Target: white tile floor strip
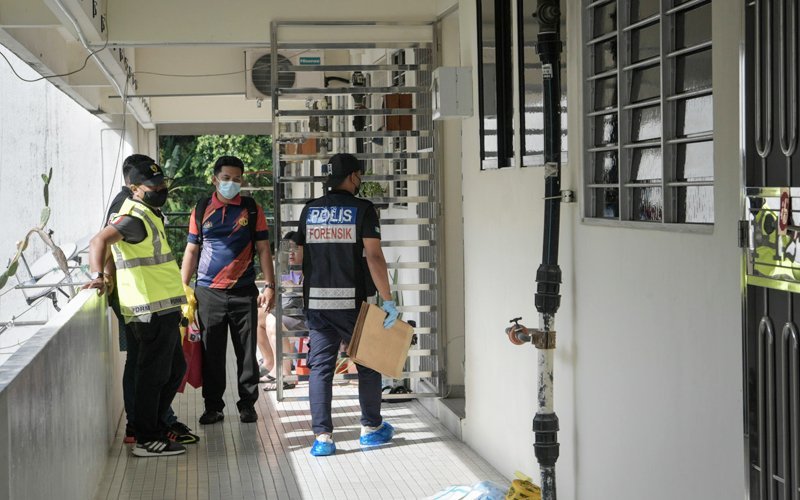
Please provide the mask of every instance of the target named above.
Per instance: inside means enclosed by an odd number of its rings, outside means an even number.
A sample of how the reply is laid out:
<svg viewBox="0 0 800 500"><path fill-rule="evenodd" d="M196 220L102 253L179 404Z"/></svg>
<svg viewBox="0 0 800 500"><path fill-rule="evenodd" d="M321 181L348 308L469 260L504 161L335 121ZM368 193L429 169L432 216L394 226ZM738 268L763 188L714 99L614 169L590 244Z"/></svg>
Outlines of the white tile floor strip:
<svg viewBox="0 0 800 500"><path fill-rule="evenodd" d="M122 444L123 424L110 451L104 476L98 487L96 499L177 499L196 500L241 499L423 499L453 485L470 485L483 480L491 480L503 485L509 484L497 471L456 438L416 401L383 404L382 414L398 431L390 444L382 447L362 449L358 442L360 414L357 399L333 401L336 455L328 457L312 457L309 452L313 439L307 402L276 402L275 392L261 392L257 406L259 421L254 424L240 424L236 408L235 369L230 348L224 422L202 427L196 422L204 409L201 392L190 387L176 398L173 406L180 420L194 429L201 437L199 444L187 445L188 452L180 457L138 458L131 455L129 446ZM354 384L334 386L334 394L357 394ZM307 384L301 384L286 394L294 396L307 394Z"/></svg>

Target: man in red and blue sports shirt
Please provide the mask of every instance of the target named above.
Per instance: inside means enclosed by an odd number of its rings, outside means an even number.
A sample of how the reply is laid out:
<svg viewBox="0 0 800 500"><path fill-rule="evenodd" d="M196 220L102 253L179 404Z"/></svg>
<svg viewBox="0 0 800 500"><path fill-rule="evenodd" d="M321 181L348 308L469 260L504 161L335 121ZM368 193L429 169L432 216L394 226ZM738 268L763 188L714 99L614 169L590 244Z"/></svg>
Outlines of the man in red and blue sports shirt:
<svg viewBox="0 0 800 500"><path fill-rule="evenodd" d="M203 425L212 424L223 420L227 337L230 330L237 361L238 399L237 405L241 423L255 422L258 418L255 408L258 393L259 371L256 356L257 306L272 310L274 299L274 271L272 257L268 243L268 229L263 210L250 199L243 199L240 193L244 171L244 163L236 156L222 156L215 162L212 182L217 190L205 204L201 201L191 214L188 239L181 270L184 286L188 286L193 274L197 270L196 294L200 325L203 332L204 351L203 364L203 392L205 411L198 421ZM257 251L266 284L260 294L255 283L254 255ZM204 206L205 210L201 218L201 228L197 223L196 211ZM255 231L251 230L250 224L255 224Z"/></svg>

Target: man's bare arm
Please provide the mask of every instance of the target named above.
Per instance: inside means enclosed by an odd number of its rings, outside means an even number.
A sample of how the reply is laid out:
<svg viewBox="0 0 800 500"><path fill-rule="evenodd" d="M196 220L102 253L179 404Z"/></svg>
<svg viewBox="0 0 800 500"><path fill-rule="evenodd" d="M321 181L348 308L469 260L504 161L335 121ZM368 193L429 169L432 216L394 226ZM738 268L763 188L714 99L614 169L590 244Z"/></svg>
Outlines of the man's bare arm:
<svg viewBox="0 0 800 500"><path fill-rule="evenodd" d="M200 250L201 246L194 243L187 243L185 249L181 267L181 274L183 285L189 285L193 274L195 273L198 263Z"/></svg>
<svg viewBox="0 0 800 500"><path fill-rule="evenodd" d="M373 281L382 299L386 301L392 300L388 276L388 270L384 255L380 243L380 239L374 238L364 238L363 241L368 267Z"/></svg>

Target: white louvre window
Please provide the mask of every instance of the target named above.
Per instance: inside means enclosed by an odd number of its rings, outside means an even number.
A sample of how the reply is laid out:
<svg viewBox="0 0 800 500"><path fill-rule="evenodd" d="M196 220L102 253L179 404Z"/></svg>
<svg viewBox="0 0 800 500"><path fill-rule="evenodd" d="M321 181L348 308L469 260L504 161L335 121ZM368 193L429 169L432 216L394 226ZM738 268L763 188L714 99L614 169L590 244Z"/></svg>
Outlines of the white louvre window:
<svg viewBox="0 0 800 500"><path fill-rule="evenodd" d="M584 0L583 16L585 97L584 132L585 149L584 174L584 214L586 218L664 227L689 224L708 225L714 223L713 166L713 103L711 69L711 0Z"/></svg>

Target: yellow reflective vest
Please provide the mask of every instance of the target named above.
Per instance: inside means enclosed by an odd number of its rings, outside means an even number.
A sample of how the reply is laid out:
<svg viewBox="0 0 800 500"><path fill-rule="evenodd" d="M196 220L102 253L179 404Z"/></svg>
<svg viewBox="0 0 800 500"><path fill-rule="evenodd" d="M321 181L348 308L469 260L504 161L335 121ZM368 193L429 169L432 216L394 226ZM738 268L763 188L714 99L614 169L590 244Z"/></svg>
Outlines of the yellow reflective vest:
<svg viewBox="0 0 800 500"><path fill-rule="evenodd" d="M128 199L123 204L117 215L131 216L143 221L147 234L143 241L133 244L121 241L111 246L115 261L118 292L121 311L126 322L137 321L148 321L151 314L160 311L177 308L187 302L179 269L167 241L162 220L143 203Z"/></svg>

